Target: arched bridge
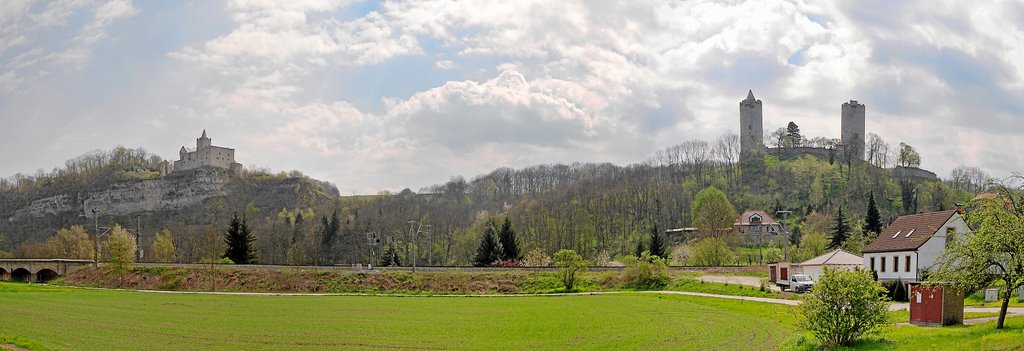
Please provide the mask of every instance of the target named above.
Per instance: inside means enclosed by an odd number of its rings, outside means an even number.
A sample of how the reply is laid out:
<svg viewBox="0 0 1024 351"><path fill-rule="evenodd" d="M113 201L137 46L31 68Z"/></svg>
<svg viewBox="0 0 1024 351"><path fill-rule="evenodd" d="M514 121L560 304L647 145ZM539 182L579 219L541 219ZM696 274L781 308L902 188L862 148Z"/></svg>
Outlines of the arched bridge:
<svg viewBox="0 0 1024 351"><path fill-rule="evenodd" d="M31 282L47 282L75 271L92 265L93 261L89 260L49 259L0 259L0 280L8 281Z"/></svg>

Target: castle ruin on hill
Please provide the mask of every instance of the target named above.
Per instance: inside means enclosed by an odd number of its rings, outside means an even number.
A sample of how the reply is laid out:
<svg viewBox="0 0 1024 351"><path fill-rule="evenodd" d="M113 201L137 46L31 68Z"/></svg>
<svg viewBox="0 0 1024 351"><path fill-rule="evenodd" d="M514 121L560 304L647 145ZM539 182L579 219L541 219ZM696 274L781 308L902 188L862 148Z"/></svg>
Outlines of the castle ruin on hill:
<svg viewBox="0 0 1024 351"><path fill-rule="evenodd" d="M748 91L747 98L739 102L740 114L740 143L741 157L746 158L766 152L778 155L794 155L808 154L819 157L833 159L864 160L865 144L865 118L866 106L854 100L843 103L841 111L841 138L838 143L828 146L810 146L766 147L764 142L765 134L763 128L762 101L755 98L752 91Z"/></svg>
<svg viewBox="0 0 1024 351"><path fill-rule="evenodd" d="M179 172L204 167L212 167L226 169L235 175L241 172L242 165L235 161L234 149L211 145L213 140L209 138L205 130L203 130L201 137L196 139L196 149L190 151L183 145L179 151L179 160L175 160L172 167L166 160L161 169L161 175L166 175L175 172Z"/></svg>

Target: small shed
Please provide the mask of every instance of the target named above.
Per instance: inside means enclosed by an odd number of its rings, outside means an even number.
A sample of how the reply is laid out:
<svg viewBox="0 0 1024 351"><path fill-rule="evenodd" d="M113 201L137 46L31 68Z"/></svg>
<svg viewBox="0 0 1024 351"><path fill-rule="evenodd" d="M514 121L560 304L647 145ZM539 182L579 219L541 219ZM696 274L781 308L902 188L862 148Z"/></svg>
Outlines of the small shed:
<svg viewBox="0 0 1024 351"><path fill-rule="evenodd" d="M810 259L806 261L799 263L803 274L810 276L813 281L818 281L823 272L825 267L837 270L844 270L851 271L863 268L863 258L840 249L838 249Z"/></svg>
<svg viewBox="0 0 1024 351"><path fill-rule="evenodd" d="M962 324L964 315L964 295L959 290L944 286L926 286L919 283L911 283L910 323L915 325L932 326L942 326Z"/></svg>

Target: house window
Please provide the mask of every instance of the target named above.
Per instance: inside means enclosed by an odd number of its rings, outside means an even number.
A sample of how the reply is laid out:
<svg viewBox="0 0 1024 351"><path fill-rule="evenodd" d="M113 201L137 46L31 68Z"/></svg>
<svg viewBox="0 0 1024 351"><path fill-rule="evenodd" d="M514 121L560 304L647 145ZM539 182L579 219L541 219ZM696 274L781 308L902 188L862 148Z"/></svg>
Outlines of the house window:
<svg viewBox="0 0 1024 351"><path fill-rule="evenodd" d="M898 256L893 256L893 272L898 272Z"/></svg>
<svg viewBox="0 0 1024 351"><path fill-rule="evenodd" d="M908 255L906 256L905 257L905 272L909 272L912 270L910 269L911 263L911 257L912 256Z"/></svg>
<svg viewBox="0 0 1024 351"><path fill-rule="evenodd" d="M876 271L877 270L876 268L875 261L875 257L870 257L870 268L872 271Z"/></svg>
<svg viewBox="0 0 1024 351"><path fill-rule="evenodd" d="M946 236L945 247L948 248L955 239L956 235L956 228L954 227L947 227L946 230Z"/></svg>
<svg viewBox="0 0 1024 351"><path fill-rule="evenodd" d="M880 257L880 271L884 273L885 271L886 273L886 258L884 257Z"/></svg>

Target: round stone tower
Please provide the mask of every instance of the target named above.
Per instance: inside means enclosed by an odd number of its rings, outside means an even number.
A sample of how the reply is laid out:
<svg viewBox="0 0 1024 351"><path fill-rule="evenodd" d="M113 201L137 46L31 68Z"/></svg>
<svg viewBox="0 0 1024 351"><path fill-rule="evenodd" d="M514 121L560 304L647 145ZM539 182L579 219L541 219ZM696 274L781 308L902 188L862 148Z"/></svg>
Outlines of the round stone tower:
<svg viewBox="0 0 1024 351"><path fill-rule="evenodd" d="M844 146L844 152L852 159L864 160L865 144L865 105L858 103L855 99L842 104L841 123L841 140Z"/></svg>
<svg viewBox="0 0 1024 351"><path fill-rule="evenodd" d="M764 149L763 136L763 127L762 102L754 97L752 90L749 90L746 98L739 103L740 113L740 144L741 156L760 151Z"/></svg>

